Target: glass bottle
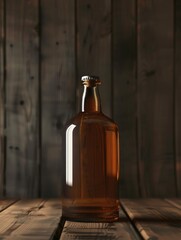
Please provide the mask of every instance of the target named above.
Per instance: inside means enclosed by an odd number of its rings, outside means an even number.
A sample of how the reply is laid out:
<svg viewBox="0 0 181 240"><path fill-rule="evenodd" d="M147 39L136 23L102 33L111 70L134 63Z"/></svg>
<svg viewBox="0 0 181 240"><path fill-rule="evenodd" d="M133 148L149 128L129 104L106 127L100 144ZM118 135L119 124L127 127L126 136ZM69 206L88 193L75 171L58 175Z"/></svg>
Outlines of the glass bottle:
<svg viewBox="0 0 181 240"><path fill-rule="evenodd" d="M92 76L83 76L82 81L84 88L82 99L82 108L81 112L67 123L65 134L65 152L65 175L63 183L63 188L62 215L68 219L83 221L100 221L109 222L117 220L119 216L119 191L118 187L119 177L119 133L117 125L109 118L102 113L100 97L98 87L101 83L98 77Z"/></svg>

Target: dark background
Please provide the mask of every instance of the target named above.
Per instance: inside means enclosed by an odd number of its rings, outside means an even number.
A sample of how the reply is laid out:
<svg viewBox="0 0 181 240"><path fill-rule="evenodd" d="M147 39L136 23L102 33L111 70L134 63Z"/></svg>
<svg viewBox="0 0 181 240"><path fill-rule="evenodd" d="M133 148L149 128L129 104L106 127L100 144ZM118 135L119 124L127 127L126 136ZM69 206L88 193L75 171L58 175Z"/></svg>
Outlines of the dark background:
<svg viewBox="0 0 181 240"><path fill-rule="evenodd" d="M181 0L171 0L0 0L0 148L0 196L17 197L55 197L60 196L61 190L60 185L62 170L62 129L66 121L79 110L81 95L81 89L80 76L87 74L98 75L102 79L101 96L104 113L113 118L119 124L121 140L121 170L120 197L172 197L181 196L181 66Z"/></svg>

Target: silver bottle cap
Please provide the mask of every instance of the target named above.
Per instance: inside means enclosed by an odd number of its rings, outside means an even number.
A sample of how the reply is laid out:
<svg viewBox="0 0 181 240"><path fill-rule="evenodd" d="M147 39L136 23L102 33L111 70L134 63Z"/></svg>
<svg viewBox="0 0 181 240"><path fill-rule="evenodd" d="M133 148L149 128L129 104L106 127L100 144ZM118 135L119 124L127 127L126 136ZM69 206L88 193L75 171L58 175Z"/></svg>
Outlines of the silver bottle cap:
<svg viewBox="0 0 181 240"><path fill-rule="evenodd" d="M100 78L97 76L92 76L88 75L86 76L82 76L81 79L82 83L86 85L88 84L89 85L100 85L101 83Z"/></svg>

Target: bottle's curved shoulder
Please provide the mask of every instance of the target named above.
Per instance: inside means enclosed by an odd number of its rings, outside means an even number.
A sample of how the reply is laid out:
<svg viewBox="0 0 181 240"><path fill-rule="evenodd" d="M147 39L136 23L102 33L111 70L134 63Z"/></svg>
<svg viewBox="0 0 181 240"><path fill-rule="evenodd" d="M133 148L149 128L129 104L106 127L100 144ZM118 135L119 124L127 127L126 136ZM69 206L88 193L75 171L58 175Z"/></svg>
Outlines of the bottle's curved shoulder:
<svg viewBox="0 0 181 240"><path fill-rule="evenodd" d="M90 125L94 124L101 125L105 127L110 126L118 130L118 127L116 123L109 117L104 114L99 112L90 113L82 112L81 112L77 114L77 115L67 122L66 127L68 127L73 124L73 125L77 126L84 125Z"/></svg>

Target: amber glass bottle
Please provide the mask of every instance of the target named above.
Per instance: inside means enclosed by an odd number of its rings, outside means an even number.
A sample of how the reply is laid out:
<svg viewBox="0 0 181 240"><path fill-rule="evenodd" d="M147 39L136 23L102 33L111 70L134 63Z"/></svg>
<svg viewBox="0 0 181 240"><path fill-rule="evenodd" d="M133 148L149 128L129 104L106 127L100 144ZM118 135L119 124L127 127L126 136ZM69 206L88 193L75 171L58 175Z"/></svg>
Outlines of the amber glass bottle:
<svg viewBox="0 0 181 240"><path fill-rule="evenodd" d="M63 216L69 219L83 221L114 221L118 219L119 207L118 187L119 177L119 134L117 125L109 118L104 115L101 110L101 105L98 87L101 83L98 77L90 76L81 77L84 88L82 99L82 111L67 123L65 134L65 141L66 145L65 150L65 176L63 184Z"/></svg>

